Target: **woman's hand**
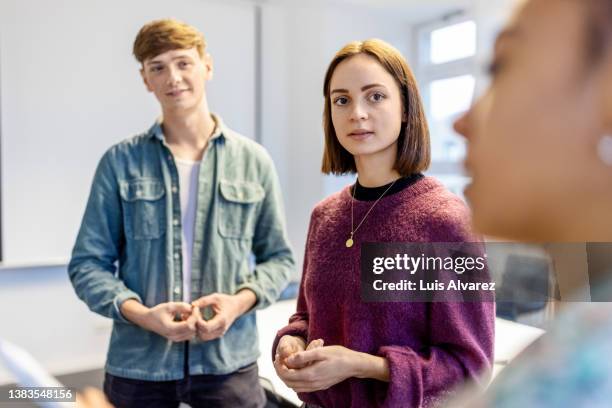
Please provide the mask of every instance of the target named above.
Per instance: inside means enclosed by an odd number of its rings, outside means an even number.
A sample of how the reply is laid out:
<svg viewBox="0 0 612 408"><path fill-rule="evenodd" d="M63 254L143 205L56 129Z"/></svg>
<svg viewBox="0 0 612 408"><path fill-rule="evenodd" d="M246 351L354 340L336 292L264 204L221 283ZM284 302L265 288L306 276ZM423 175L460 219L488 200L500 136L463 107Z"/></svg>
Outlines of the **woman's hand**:
<svg viewBox="0 0 612 408"><path fill-rule="evenodd" d="M354 351L342 346L332 346L322 347L322 341L310 347L304 351L297 352L286 358L284 365L276 358L274 365L278 375L287 386L298 392L312 392L326 389L351 377L376 379L385 382L389 381L389 370L388 361L382 357Z"/></svg>
<svg viewBox="0 0 612 408"><path fill-rule="evenodd" d="M275 362L278 361L283 364L286 364L286 359L292 355L298 352L305 350L306 346L305 340L302 337L287 335L281 337L277 346L276 351L275 358Z"/></svg>
<svg viewBox="0 0 612 408"><path fill-rule="evenodd" d="M341 346L329 346L325 347L318 347L295 353L286 358L284 365L276 358L274 365L279 376L287 386L298 392L311 392L326 389L348 378L356 376L361 354ZM301 368L289 368L291 367L303 367Z"/></svg>

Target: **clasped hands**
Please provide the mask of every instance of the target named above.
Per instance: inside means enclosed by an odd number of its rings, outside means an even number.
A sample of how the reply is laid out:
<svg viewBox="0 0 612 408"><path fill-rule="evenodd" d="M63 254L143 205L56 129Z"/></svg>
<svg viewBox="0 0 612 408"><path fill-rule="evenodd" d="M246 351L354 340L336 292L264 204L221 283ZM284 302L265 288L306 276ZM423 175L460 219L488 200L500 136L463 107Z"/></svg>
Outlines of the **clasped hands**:
<svg viewBox="0 0 612 408"><path fill-rule="evenodd" d="M281 338L277 346L274 364L276 372L286 385L297 392L312 392L326 389L346 379L357 375L355 363L356 352L341 346L323 346L324 342L320 339L313 340L306 347L306 343L301 337L285 335Z"/></svg>
<svg viewBox="0 0 612 408"><path fill-rule="evenodd" d="M153 307L148 310L144 327L174 342L188 341L195 336L204 341L212 340L223 336L232 324L243 312L242 301L235 295L230 295L219 293L215 293L199 298L191 303L179 302L173 302L163 303ZM201 309L210 306L215 316L209 320L205 320L202 315Z"/></svg>

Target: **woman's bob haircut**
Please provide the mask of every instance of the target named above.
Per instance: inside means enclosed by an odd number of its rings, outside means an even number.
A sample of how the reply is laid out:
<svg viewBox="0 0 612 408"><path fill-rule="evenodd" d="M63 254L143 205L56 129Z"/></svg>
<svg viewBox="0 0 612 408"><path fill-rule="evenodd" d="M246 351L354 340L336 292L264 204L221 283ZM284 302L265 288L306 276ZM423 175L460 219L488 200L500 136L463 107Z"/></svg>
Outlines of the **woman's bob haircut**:
<svg viewBox="0 0 612 408"><path fill-rule="evenodd" d="M354 157L338 141L333 124L331 114L330 82L336 68L342 61L359 54L366 54L376 59L394 78L399 88L406 117L402 124L402 128L398 138L397 156L393 167L401 176L405 176L424 171L430 166L430 140L429 131L422 103L413 72L399 51L389 44L379 39L369 39L364 41L357 41L349 43L336 53L326 72L323 91L325 99L323 118L323 125L325 136L325 144L322 165L322 173L339 175L356 172Z"/></svg>

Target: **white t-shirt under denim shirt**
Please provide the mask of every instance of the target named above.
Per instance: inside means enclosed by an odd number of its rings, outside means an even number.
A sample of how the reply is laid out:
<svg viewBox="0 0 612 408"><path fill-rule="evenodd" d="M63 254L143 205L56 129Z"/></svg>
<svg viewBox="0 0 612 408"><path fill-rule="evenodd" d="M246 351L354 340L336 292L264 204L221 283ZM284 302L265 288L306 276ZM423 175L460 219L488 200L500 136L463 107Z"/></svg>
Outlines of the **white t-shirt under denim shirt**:
<svg viewBox="0 0 612 408"><path fill-rule="evenodd" d="M182 265L183 287L183 298L184 302L191 303L191 272L195 222L198 188L198 178L201 161L191 161L179 158L175 158L179 179L180 202L181 206L182 240Z"/></svg>

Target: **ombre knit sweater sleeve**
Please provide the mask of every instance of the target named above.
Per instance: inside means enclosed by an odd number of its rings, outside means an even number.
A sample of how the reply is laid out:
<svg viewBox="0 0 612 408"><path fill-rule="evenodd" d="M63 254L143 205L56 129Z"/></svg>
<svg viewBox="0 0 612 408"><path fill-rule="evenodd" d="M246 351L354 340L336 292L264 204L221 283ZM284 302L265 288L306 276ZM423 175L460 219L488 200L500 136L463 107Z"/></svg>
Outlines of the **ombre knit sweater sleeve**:
<svg viewBox="0 0 612 408"><path fill-rule="evenodd" d="M428 316L430 331L428 348L416 350L409 347L386 345L379 348L377 354L389 360L390 380L388 385L381 385L383 398L380 405L386 407L430 407L440 405L455 387L468 379L485 386L488 382L488 376L493 364L495 302L433 302L428 304ZM463 215L464 210L451 205L436 214L429 222L429 227L432 234L430 238L431 242L479 242L479 238L471 233L468 214Z"/></svg>
<svg viewBox="0 0 612 408"><path fill-rule="evenodd" d="M272 359L274 360L278 343L281 337L285 335L298 336L303 338L305 342L308 342L308 332L309 320L307 302L305 294L304 285L305 278L308 267L309 258L311 255L309 249L314 227L317 221L316 209L312 211L304 254L303 269L297 302L296 312L289 318L289 324L278 331L272 346Z"/></svg>

